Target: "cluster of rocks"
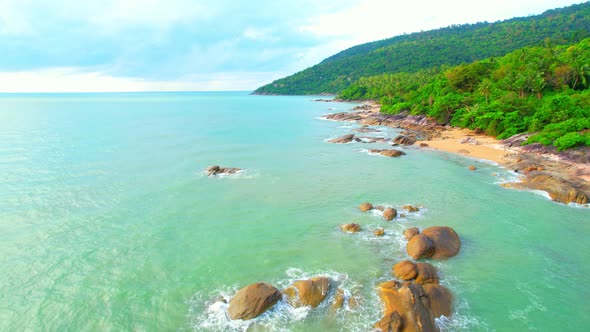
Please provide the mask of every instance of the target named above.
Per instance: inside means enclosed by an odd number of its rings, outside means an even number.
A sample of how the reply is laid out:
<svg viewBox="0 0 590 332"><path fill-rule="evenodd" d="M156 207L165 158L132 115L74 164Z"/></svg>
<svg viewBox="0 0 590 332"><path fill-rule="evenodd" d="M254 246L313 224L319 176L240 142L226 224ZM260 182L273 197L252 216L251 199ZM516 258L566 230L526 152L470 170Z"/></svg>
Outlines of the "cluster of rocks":
<svg viewBox="0 0 590 332"><path fill-rule="evenodd" d="M208 176L213 176L223 174L235 174L243 170L239 168L222 167L217 165L213 165L215 166L210 166L206 168L205 172L206 172Z"/></svg>
<svg viewBox="0 0 590 332"><path fill-rule="evenodd" d="M385 138L379 137L372 137L364 136L358 137L354 134L348 134L332 139L328 140L329 143L338 144L345 144L353 142L364 143L388 143L391 141ZM366 131L369 130L360 128L357 130L362 130Z"/></svg>

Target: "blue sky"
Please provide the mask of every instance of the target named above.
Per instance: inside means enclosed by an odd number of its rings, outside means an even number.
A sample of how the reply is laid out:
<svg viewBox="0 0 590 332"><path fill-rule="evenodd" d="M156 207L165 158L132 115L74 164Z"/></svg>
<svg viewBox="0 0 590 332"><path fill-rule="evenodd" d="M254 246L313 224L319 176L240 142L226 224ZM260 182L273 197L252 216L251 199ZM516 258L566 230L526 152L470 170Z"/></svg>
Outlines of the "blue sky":
<svg viewBox="0 0 590 332"><path fill-rule="evenodd" d="M263 84L306 68L337 52L357 44L411 32L457 24L497 20L540 13L548 9L584 2L567 0L498 0L494 1L436 0L390 1L383 0L263 1L195 0L52 0L0 0L0 92L109 91L192 90L251 90Z"/></svg>

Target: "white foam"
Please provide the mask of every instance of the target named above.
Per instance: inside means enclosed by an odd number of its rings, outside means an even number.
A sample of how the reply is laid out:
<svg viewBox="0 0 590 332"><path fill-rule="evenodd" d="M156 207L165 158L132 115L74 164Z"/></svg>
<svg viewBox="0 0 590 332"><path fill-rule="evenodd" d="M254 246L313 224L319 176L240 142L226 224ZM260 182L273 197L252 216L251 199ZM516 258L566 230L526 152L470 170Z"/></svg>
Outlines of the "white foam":
<svg viewBox="0 0 590 332"><path fill-rule="evenodd" d="M210 176L207 174L206 170L205 170L200 173L202 178L203 177L214 179L251 179L256 177L259 175L257 171L252 171L240 170L233 174L231 174L223 173Z"/></svg>

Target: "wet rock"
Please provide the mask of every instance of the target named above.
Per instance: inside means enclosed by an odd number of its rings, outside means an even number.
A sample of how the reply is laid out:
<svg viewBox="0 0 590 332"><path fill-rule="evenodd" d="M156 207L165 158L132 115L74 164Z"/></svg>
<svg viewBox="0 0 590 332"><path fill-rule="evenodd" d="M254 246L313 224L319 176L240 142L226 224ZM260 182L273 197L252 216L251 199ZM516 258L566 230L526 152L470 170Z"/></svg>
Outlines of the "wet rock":
<svg viewBox="0 0 590 332"><path fill-rule="evenodd" d="M337 288L336 292L335 293L334 298L331 305L331 310L334 311L341 308L344 304L345 298L345 294L343 290L341 288Z"/></svg>
<svg viewBox="0 0 590 332"><path fill-rule="evenodd" d="M406 239L409 240L416 235L418 235L420 232L418 228L417 227L413 227L405 230L404 233L403 233Z"/></svg>
<svg viewBox="0 0 590 332"><path fill-rule="evenodd" d="M539 190L547 192L552 200L561 203L567 204L571 203L584 204L588 204L590 200L587 194L581 191L572 183L562 178L543 172L536 172L530 175L520 183L509 183L503 184L504 187L520 189L528 189Z"/></svg>
<svg viewBox="0 0 590 332"><path fill-rule="evenodd" d="M336 144L343 144L352 142L354 140L355 136L354 134L348 134L346 135L340 136L340 137L329 140L328 142Z"/></svg>
<svg viewBox="0 0 590 332"><path fill-rule="evenodd" d="M383 206L376 206L373 208L383 212L385 209L385 207Z"/></svg>
<svg viewBox="0 0 590 332"><path fill-rule="evenodd" d="M259 282L247 286L239 290L234 297L230 300L228 310L229 317L233 320L239 319L248 320L257 317L275 305L281 298L281 293L277 288L267 283Z"/></svg>
<svg viewBox="0 0 590 332"><path fill-rule="evenodd" d="M383 228L380 228L376 229L373 233L375 236L380 237L384 235L384 230Z"/></svg>
<svg viewBox="0 0 590 332"><path fill-rule="evenodd" d="M412 136L403 135L399 135L394 138L393 142L400 145L413 145L416 141L416 137Z"/></svg>
<svg viewBox="0 0 590 332"><path fill-rule="evenodd" d="M417 273L416 277L414 281L417 284L423 285L428 284L438 284L439 282L438 273L436 268L432 264L422 262L418 262L416 265L416 269Z"/></svg>
<svg viewBox="0 0 590 332"><path fill-rule="evenodd" d="M399 150L393 149L371 149L370 152L373 153L377 153L383 156L388 157L399 157L406 154L405 153L405 152Z"/></svg>
<svg viewBox="0 0 590 332"><path fill-rule="evenodd" d="M432 241L434 249L433 253L430 257L434 259L444 259L452 257L458 254L460 250L461 246L461 242L459 237L457 234L452 228L444 226L437 226L424 229L421 234L426 236Z"/></svg>
<svg viewBox="0 0 590 332"><path fill-rule="evenodd" d="M361 231L361 227L359 224L353 223L349 223L351 224L347 224L341 225L341 227L342 231L350 233L355 233Z"/></svg>
<svg viewBox="0 0 590 332"><path fill-rule="evenodd" d="M475 166L472 165L467 168L472 171L473 171L477 170L476 166Z"/></svg>
<svg viewBox="0 0 590 332"><path fill-rule="evenodd" d="M390 221L394 219L397 215L397 210L393 208L389 207L390 208L385 208L383 211L383 216L385 220Z"/></svg>
<svg viewBox="0 0 590 332"><path fill-rule="evenodd" d="M398 216L400 216L400 218L406 218L406 214L402 213Z"/></svg>
<svg viewBox="0 0 590 332"><path fill-rule="evenodd" d="M216 165L212 166L207 167L206 172L208 176L214 176L220 174L235 174L242 170L238 168L235 168L223 167Z"/></svg>
<svg viewBox="0 0 590 332"><path fill-rule="evenodd" d="M419 208L415 206L409 205L406 205L402 206L402 209L407 211L410 212L415 212L419 211Z"/></svg>
<svg viewBox="0 0 590 332"><path fill-rule="evenodd" d="M359 205L359 210L360 208L361 212L366 212L372 210L374 208L372 204L367 202L366 202Z"/></svg>
<svg viewBox="0 0 590 332"><path fill-rule="evenodd" d="M431 310L435 318L443 316L450 317L452 313L452 302L453 298L452 294L448 289L443 286L436 284L430 284L422 285L428 297Z"/></svg>
<svg viewBox="0 0 590 332"><path fill-rule="evenodd" d="M422 258L428 258L432 256L435 249L432 240L427 236L423 234L419 234L412 237L408 242L406 250L408 255L414 259L414 260L418 260Z"/></svg>
<svg viewBox="0 0 590 332"><path fill-rule="evenodd" d="M294 284L283 291L286 296L288 302L294 307L310 306L313 308L317 307L327 296L330 286L330 279L326 277L317 277L307 280L299 280L293 283Z"/></svg>
<svg viewBox="0 0 590 332"><path fill-rule="evenodd" d="M395 264L392 268L392 272L393 276L401 280L408 281L416 278L418 272L416 264L408 260L406 260Z"/></svg>
<svg viewBox="0 0 590 332"><path fill-rule="evenodd" d="M379 321L375 326L383 331L390 331L394 330L403 331L422 331L427 332L434 331L438 331L434 320L434 316L429 307L428 297L422 286L410 283L386 282L378 286L379 295L384 306L384 318Z"/></svg>

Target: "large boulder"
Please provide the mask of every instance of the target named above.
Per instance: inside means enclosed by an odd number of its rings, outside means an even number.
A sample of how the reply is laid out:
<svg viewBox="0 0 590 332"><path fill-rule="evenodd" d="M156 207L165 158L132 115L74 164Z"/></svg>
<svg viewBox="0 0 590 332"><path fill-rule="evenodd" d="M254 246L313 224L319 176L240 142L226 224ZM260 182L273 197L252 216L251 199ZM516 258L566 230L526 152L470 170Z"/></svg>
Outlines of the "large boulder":
<svg viewBox="0 0 590 332"><path fill-rule="evenodd" d="M259 282L247 286L239 290L233 298L229 302L228 312L231 319L234 320L238 319L247 320L257 317L262 314L276 304L282 297L281 292L275 287L267 283Z"/></svg>
<svg viewBox="0 0 590 332"><path fill-rule="evenodd" d="M208 176L214 176L220 174L235 174L241 171L241 169L239 168L222 167L217 165L213 165L215 166L210 166L205 170Z"/></svg>
<svg viewBox="0 0 590 332"><path fill-rule="evenodd" d="M431 283L423 285L423 287L429 299L429 304L435 318L443 316L450 317L452 313L452 305L453 297L451 292L446 288L440 285Z"/></svg>
<svg viewBox="0 0 590 332"><path fill-rule="evenodd" d="M403 233L406 239L409 240L416 235L418 235L420 232L418 228L417 227L413 227L405 230L404 233Z"/></svg>
<svg viewBox="0 0 590 332"><path fill-rule="evenodd" d="M341 225L341 227L342 231L350 233L355 233L361 231L361 227L359 224L353 223L349 223L351 224L347 224Z"/></svg>
<svg viewBox="0 0 590 332"><path fill-rule="evenodd" d="M287 301L294 307L310 306L313 308L317 307L327 296L330 286L330 279L326 277L316 277L308 280L299 280L293 283L294 284L283 291L287 298Z"/></svg>
<svg viewBox="0 0 590 332"><path fill-rule="evenodd" d="M407 260L395 264L392 268L392 274L398 279L406 281L414 279L418 274L417 267L415 263Z"/></svg>
<svg viewBox="0 0 590 332"><path fill-rule="evenodd" d="M354 134L348 134L329 140L328 141L328 142L336 144L343 144L352 142L354 140L355 136Z"/></svg>
<svg viewBox="0 0 590 332"><path fill-rule="evenodd" d="M367 202L366 202L359 205L359 210L360 208L361 212L366 212L372 210L374 208L372 204Z"/></svg>
<svg viewBox="0 0 590 332"><path fill-rule="evenodd" d="M452 228L444 226L435 226L423 230L421 234L428 237L432 242L434 247L434 251L430 257L434 259L444 259L452 257L458 254L461 247L461 242L459 237L455 231Z"/></svg>
<svg viewBox="0 0 590 332"><path fill-rule="evenodd" d="M412 145L417 141L416 137L412 136L404 135L399 135L394 138L393 142L397 144L404 145Z"/></svg>
<svg viewBox="0 0 590 332"><path fill-rule="evenodd" d="M422 286L410 283L388 282L380 284L378 288L380 297L384 307L384 319L381 319L374 327L385 331L393 331L414 332L421 331L425 332L438 331L436 324L435 326L434 315L430 309L427 295ZM396 316L391 314L397 313Z"/></svg>
<svg viewBox="0 0 590 332"><path fill-rule="evenodd" d="M406 250L408 255L414 259L414 260L418 260L422 258L430 258L433 254L435 249L432 240L427 236L423 234L419 234L412 237L408 242Z"/></svg>
<svg viewBox="0 0 590 332"><path fill-rule="evenodd" d="M397 215L397 210L393 208L389 207L390 208L385 208L383 211L383 216L385 220L390 221L394 219Z"/></svg>

